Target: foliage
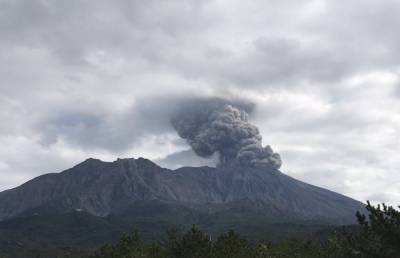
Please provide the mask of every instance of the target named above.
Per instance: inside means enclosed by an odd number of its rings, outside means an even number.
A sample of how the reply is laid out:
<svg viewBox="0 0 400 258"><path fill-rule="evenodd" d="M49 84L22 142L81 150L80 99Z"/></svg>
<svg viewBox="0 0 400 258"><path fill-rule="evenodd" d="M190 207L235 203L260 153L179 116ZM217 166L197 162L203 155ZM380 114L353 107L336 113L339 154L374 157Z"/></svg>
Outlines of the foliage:
<svg viewBox="0 0 400 258"><path fill-rule="evenodd" d="M400 212L394 208L385 204L374 206L367 202L368 217L360 212L356 214L358 221L362 228L362 232L355 241L355 247L358 252L365 255L365 257L385 257L389 258L396 257L400 257Z"/></svg>
<svg viewBox="0 0 400 258"><path fill-rule="evenodd" d="M183 235L178 232L173 232L173 234L170 233L168 234L169 238L166 243L166 252L170 257L183 258L206 258L210 256L212 249L212 243L210 240L209 236L202 232L194 226Z"/></svg>
<svg viewBox="0 0 400 258"><path fill-rule="evenodd" d="M144 257L147 248L144 244L140 238L138 233L136 232L131 236L123 236L118 243L114 246L106 245L101 248L100 254L94 257L101 257L120 258L127 257L125 258L136 257Z"/></svg>
<svg viewBox="0 0 400 258"><path fill-rule="evenodd" d="M105 258L124 257L128 258L145 257L172 258L293 258L310 258L314 257L329 258L349 258L353 257L368 258L393 258L400 257L400 212L391 207L384 204L375 207L368 202L366 208L369 217L360 212L356 214L360 227L359 232L349 232L344 230L336 233L327 241L295 240L295 239L283 241L276 243L269 242L251 243L232 231L222 234L214 241L207 235L194 226L190 230L183 234L176 230L168 231L166 240L155 245L145 246L140 240L137 234L130 238L126 237L121 239L114 247L106 246L94 257L99 258Z"/></svg>
<svg viewBox="0 0 400 258"><path fill-rule="evenodd" d="M329 234L330 230L323 232L325 237L321 238L317 233L317 237L292 239L272 242L268 241L256 242L243 237L231 230L218 236L208 234L193 225L188 231L182 231L175 229L168 230L165 238L158 242L151 242L136 232L130 235L125 235L114 244L105 245L94 254L89 249L82 249L66 248L72 244L61 237L52 239L51 243L58 243L59 248L48 250L44 247L35 248L35 237L29 234L30 230L24 231L26 240L22 242L5 241L13 235L9 234L0 235L0 241L4 247L0 253L0 257L89 257L91 252L94 258L241 258L311 258L315 257L328 258L400 258L400 212L394 208L384 204L375 206L368 202L364 213L358 212L356 216L358 220L359 226L336 229L334 234ZM54 228L43 228L46 224L37 219L26 222L21 219L16 221L12 224L7 224L9 229L21 225L21 221L25 223L42 229L44 239L50 233L60 229L56 226L63 223L67 226L71 225L72 221L78 220L91 232L98 231L106 227L114 228L100 220L92 221L86 214L70 214L54 221ZM80 236L82 232L71 230L69 233L74 241L80 241L87 244L87 239ZM7 248L11 249L15 245L24 250L17 253L7 252ZM263 238L268 240L269 234L275 234L271 231L265 231L270 233ZM104 230L104 235L109 230Z"/></svg>
<svg viewBox="0 0 400 258"><path fill-rule="evenodd" d="M249 242L243 239L237 234L231 230L226 233L219 236L213 246L213 253L214 257L225 257L236 258L245 257L249 255L254 255L255 251L253 247L251 246Z"/></svg>

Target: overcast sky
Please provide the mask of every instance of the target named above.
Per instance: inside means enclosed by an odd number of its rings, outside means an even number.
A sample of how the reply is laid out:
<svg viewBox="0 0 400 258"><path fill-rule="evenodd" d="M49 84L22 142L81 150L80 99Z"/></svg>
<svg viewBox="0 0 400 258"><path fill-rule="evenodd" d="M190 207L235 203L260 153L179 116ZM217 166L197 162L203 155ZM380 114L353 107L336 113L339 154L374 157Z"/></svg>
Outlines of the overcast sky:
<svg viewBox="0 0 400 258"><path fill-rule="evenodd" d="M90 1L0 0L0 190L14 187L40 174L61 171L91 157L110 161L120 157L145 157L156 161L171 154L168 163L170 167L189 161L196 165L200 161L178 152L188 149L188 145L176 135L169 122L170 113L181 101L198 96L212 97L239 96L255 103L255 109L250 118L261 130L264 144L268 144L281 155L283 162L282 171L301 180L342 193L357 199L400 204L400 2L387 0L307 1L269 0L239 1L194 1L167 0L131 1L126 0Z"/></svg>

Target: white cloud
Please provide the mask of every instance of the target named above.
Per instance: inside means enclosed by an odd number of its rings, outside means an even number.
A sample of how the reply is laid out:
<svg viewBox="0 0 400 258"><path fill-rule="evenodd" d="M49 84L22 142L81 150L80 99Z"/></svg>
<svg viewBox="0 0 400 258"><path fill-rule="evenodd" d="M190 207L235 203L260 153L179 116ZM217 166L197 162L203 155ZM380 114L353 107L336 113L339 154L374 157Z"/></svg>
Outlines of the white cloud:
<svg viewBox="0 0 400 258"><path fill-rule="evenodd" d="M282 154L284 171L305 181L347 194L358 199L399 203L400 162L397 156L400 150L400 68L398 47L400 40L398 32L400 8L398 1L308 1L186 1L129 1L65 2L6 0L0 2L0 120L0 190L12 187L43 173L61 171L90 156L109 160L122 156L144 156L157 159L188 147L176 136L168 122L170 112L185 98L196 96L243 96L258 104L252 118L264 136L264 142Z"/></svg>

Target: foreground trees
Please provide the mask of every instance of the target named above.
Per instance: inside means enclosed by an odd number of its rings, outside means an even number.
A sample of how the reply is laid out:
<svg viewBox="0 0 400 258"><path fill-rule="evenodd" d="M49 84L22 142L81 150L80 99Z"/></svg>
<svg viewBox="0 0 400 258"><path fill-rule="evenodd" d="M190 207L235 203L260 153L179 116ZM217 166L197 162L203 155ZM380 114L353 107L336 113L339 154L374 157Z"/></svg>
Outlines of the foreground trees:
<svg viewBox="0 0 400 258"><path fill-rule="evenodd" d="M374 207L367 201L367 215L358 212L356 215L358 220L359 226L356 231L351 233L344 231L335 233L328 241L289 240L278 243L250 243L232 231L221 235L212 242L211 237L194 226L190 230L184 233L174 230L167 232L166 240L155 244L147 245L143 243L137 233L124 237L116 244L112 246L105 246L93 257L100 258L136 258L140 257L147 258L213 258L257 258L300 257L309 258L313 257L344 258L350 257L371 258L379 257L386 258L393 258L400 257L400 211L384 204Z"/></svg>
<svg viewBox="0 0 400 258"><path fill-rule="evenodd" d="M384 204L373 207L369 202L366 208L368 212L368 216L365 215L358 212L356 215L362 231L360 235L359 235L353 240L355 249L362 254L368 255L368 257L386 257L390 258L395 257L400 257L400 212L392 207Z"/></svg>

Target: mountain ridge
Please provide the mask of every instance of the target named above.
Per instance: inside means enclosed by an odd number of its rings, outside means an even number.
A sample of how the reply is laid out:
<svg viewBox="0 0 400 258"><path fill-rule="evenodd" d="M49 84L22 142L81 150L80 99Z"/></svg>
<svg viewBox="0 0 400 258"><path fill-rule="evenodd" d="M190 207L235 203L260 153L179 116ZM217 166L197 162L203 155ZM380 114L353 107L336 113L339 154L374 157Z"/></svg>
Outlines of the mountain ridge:
<svg viewBox="0 0 400 258"><path fill-rule="evenodd" d="M59 173L50 173L35 178L18 187L0 192L0 221L16 217L30 212L41 207L50 207L60 211L83 210L93 215L102 217L121 213L135 206L135 202L156 200L171 205L181 205L210 214L215 214L235 209L243 213L257 213L264 214L266 218L296 219L303 220L321 220L334 224L352 224L355 220L354 213L364 207L362 203L340 194L302 182L284 174L277 169L265 168L233 167L220 168L204 167L184 167L173 170L162 168L148 159L140 158L118 159L112 162L105 162L98 159L90 158L73 167Z"/></svg>

